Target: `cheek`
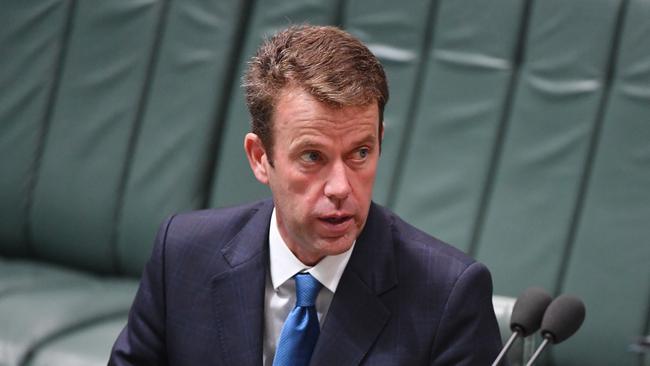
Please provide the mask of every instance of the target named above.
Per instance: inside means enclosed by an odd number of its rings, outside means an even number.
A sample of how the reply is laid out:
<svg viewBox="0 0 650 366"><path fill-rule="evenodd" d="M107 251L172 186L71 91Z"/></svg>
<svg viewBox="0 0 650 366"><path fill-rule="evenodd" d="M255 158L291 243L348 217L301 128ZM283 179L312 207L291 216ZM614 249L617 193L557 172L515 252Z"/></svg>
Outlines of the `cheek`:
<svg viewBox="0 0 650 366"><path fill-rule="evenodd" d="M356 186L359 195L370 195L372 191L374 183L375 177L375 169L369 169L363 170L358 172L355 176L354 188Z"/></svg>
<svg viewBox="0 0 650 366"><path fill-rule="evenodd" d="M318 179L314 177L301 174L285 175L283 180L279 182L282 186L283 195L282 195L288 209L295 213L299 217L309 217L315 206L316 206L321 196L319 188Z"/></svg>
<svg viewBox="0 0 650 366"><path fill-rule="evenodd" d="M322 183L324 179L325 170L303 171L297 167L292 168L283 176L287 191L291 194L302 200L309 200L314 199L317 194L322 191Z"/></svg>
<svg viewBox="0 0 650 366"><path fill-rule="evenodd" d="M288 193L294 196L298 199L304 199L304 197L308 192L314 188L313 180L303 174L297 173L297 174L286 175L284 182L286 185L286 189Z"/></svg>

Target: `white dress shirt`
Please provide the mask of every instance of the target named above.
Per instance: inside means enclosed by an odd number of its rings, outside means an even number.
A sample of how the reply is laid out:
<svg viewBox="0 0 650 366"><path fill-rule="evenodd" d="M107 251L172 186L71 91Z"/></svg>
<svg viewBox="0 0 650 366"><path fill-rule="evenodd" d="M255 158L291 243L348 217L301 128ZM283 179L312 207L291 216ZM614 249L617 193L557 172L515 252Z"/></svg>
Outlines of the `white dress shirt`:
<svg viewBox="0 0 650 366"><path fill-rule="evenodd" d="M263 345L263 365L272 365L277 343L283 325L288 315L295 305L296 301L294 275L301 272L308 272L323 285L316 299L316 309L320 325L323 324L333 297L343 272L348 262L354 246L354 242L349 250L338 255L325 257L313 267L303 264L289 249L279 233L276 217L276 212L274 208L271 219L269 234L269 249L270 263L266 283L264 305L264 319L265 323Z"/></svg>

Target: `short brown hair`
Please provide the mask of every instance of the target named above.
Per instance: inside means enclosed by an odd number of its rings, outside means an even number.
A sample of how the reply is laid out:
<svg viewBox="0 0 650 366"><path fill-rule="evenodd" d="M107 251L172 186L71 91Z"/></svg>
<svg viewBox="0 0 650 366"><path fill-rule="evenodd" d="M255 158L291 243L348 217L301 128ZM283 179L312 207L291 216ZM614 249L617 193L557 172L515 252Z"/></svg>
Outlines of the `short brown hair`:
<svg viewBox="0 0 650 366"><path fill-rule="evenodd" d="M244 78L246 100L251 117L251 131L260 137L270 159L273 147L272 124L273 113L281 90L289 85L299 86L319 101L334 107L363 106L377 102L379 109L379 137L381 133L384 108L389 96L385 73L379 61L363 43L348 33L336 27L303 25L290 27L277 33L263 43L249 63L247 72Z"/></svg>

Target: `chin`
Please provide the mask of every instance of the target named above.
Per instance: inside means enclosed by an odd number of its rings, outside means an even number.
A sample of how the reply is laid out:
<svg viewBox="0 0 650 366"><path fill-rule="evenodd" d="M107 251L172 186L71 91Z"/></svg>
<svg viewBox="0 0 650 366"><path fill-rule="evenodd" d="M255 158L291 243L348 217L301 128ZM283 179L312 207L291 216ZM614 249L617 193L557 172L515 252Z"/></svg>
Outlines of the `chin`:
<svg viewBox="0 0 650 366"><path fill-rule="evenodd" d="M322 251L327 256L337 255L343 253L351 248L352 244L354 243L354 239L350 239L346 237L338 240L334 242L329 242L323 246Z"/></svg>

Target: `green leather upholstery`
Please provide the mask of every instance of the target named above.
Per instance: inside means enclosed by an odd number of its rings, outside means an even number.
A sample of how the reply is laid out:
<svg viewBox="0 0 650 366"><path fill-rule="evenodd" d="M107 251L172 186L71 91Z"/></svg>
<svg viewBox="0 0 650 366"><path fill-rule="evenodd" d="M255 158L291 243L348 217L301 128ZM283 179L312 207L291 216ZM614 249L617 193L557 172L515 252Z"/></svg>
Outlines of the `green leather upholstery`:
<svg viewBox="0 0 650 366"><path fill-rule="evenodd" d="M48 109L57 63L61 48L62 36L68 4L62 0L34 1L11 0L3 2L3 9L0 13L0 49L5 56L0 57L0 135L0 166L3 172L0 176L0 248L3 255L26 255L28 251L26 241L27 207L29 200L29 193L35 174L35 164L46 127L43 119ZM10 49L11 57L7 56Z"/></svg>
<svg viewBox="0 0 650 366"><path fill-rule="evenodd" d="M535 284L548 289L555 289L574 210L579 195L590 143L604 89L604 81L616 18L615 2L586 0L576 1L561 6L564 1L534 2L531 12L524 60L514 92L514 102L506 123L498 168L494 171L493 188L487 204L483 228L477 243L477 256L490 265L499 266L493 270L494 280L503 283L499 289L504 293L518 293L530 285L530 279L535 278ZM496 253L511 253L521 247L523 242L528 249L512 260ZM527 269L529 275L512 278L512 272ZM601 42L589 42L594 37ZM545 235L530 235L541 232Z"/></svg>
<svg viewBox="0 0 650 366"><path fill-rule="evenodd" d="M152 235L164 218L175 212L199 208L205 204L209 181L212 175L212 157L215 153L218 126L214 121L223 115L224 105L219 102L228 96L226 88L232 80L233 55L238 39L235 34L242 17L244 8L240 0L219 1L199 0L195 1L170 1L162 16L156 53L152 59L150 84L144 99L133 145L133 154L124 178L125 186L116 226L117 237L115 242L119 271L139 277L145 260L149 257Z"/></svg>
<svg viewBox="0 0 650 366"><path fill-rule="evenodd" d="M107 318L126 315L135 294L137 283L131 280L123 282L98 282L89 286L66 286L13 293L0 298L0 322L3 326L0 341L2 345L2 365L23 365L33 351L42 344L74 330L97 322Z"/></svg>
<svg viewBox="0 0 650 366"><path fill-rule="evenodd" d="M399 178L394 189L394 208L409 221L464 250L469 248L490 162L490 155L494 147L500 121L514 67L513 63L523 10L523 1L504 0L484 2L449 0L439 2L429 51L425 54L426 66L421 75L424 80L421 91L417 94L418 101L409 140L405 141L402 169L397 172Z"/></svg>
<svg viewBox="0 0 650 366"><path fill-rule="evenodd" d="M582 214L576 224L574 240L569 252L561 290L574 293L582 297L589 307L583 330L575 336L571 343L577 352L557 352L557 364L576 364L581 362L579 355L598 349L608 349L612 352L598 353L600 363L613 365L634 364L640 358L626 349L639 336L650 334L650 288L649 284L650 250L650 227L647 222L650 217L650 110L650 48L646 45L650 37L650 1L634 0L628 4L625 15L625 24L621 29L619 51L616 55L616 68L609 97L604 107L600 129L595 142L595 150L581 209ZM639 361L639 365L649 365L650 359L646 355L645 362Z"/></svg>
<svg viewBox="0 0 650 366"><path fill-rule="evenodd" d="M105 366L110 353L110 349L112 344L126 323L126 317L117 317L103 321L99 321L91 326L83 327L63 335L43 344L29 359L25 365L28 366L50 366L54 365L77 366Z"/></svg>
<svg viewBox="0 0 650 366"><path fill-rule="evenodd" d="M70 32L61 69L60 81L56 87L51 114L46 116L49 127L42 147L43 151L36 179L29 219L30 242L36 255L53 261L106 273L114 270L112 240L119 192L136 114L143 92L151 48L142 45L151 45L155 32L155 25L160 6L155 0L122 0L110 1L93 0L74 3L75 8L70 20Z"/></svg>
<svg viewBox="0 0 650 366"><path fill-rule="evenodd" d="M3 297L13 293L27 290L46 289L51 287L87 285L93 283L92 279L75 270L47 263L19 260L4 260L0 262L0 302Z"/></svg>
<svg viewBox="0 0 650 366"><path fill-rule="evenodd" d="M494 303L505 340L509 335L509 316L515 296L528 286L540 285L557 294L569 291L585 299L588 314L582 330L547 354L539 365L639 365L644 361L626 348L639 335L649 334L650 282L650 103L650 0L427 0L381 1L361 0L43 0L39 1L5 0L0 17L0 365L104 365L111 345L124 322L143 266L148 257L158 223L173 212L235 204L267 195L269 191L254 180L241 148L249 119L240 85L245 63L264 36L290 24L338 24L365 41L385 66L392 95L385 114L386 130L374 197L417 226L463 249L487 264L493 274L496 295ZM518 343L510 356L511 365L521 365L539 339Z"/></svg>
<svg viewBox="0 0 650 366"><path fill-rule="evenodd" d="M524 66L516 91L516 102L510 118L499 168L495 174L494 191L488 204L483 232L477 245L479 258L491 267L498 293L513 294L534 283L558 292L572 292L583 298L587 306L587 317L582 330L565 345L560 345L552 351L556 365L598 364L605 365L636 365L638 357L626 350L632 339L645 333L644 321L648 316L650 292L650 247L647 243L650 231L645 218L650 217L650 149L650 93L650 54L647 47L639 45L650 36L647 20L650 15L650 2L633 0L626 8L616 8L617 4L609 1L572 1L571 6L538 1L532 10L527 53L528 66ZM619 34L614 32L620 11L625 22ZM611 62L615 64L614 80L607 80L607 70Z"/></svg>

